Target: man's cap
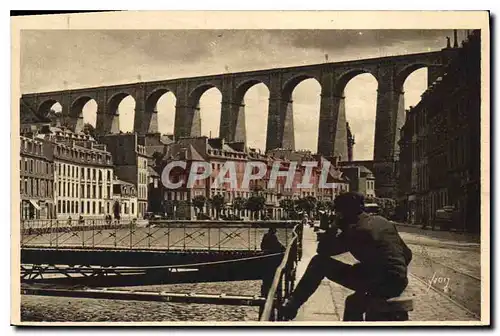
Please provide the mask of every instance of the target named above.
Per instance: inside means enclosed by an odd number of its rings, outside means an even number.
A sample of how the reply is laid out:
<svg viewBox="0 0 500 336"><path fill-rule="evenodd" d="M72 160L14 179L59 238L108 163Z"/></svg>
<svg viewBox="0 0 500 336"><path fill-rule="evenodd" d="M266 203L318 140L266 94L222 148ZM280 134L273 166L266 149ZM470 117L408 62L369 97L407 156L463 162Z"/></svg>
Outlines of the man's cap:
<svg viewBox="0 0 500 336"><path fill-rule="evenodd" d="M364 210L364 202L365 198L364 195L358 192L347 192L339 195L335 197L334 203L334 207L336 211L349 210L356 210L354 211Z"/></svg>

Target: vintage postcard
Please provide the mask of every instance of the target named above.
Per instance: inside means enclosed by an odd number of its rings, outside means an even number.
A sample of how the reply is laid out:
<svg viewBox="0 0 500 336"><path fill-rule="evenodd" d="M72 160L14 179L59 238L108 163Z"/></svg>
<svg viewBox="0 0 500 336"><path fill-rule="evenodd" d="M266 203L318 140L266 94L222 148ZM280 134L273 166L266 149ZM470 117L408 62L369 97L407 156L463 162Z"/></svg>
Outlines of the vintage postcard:
<svg viewBox="0 0 500 336"><path fill-rule="evenodd" d="M490 158L489 154L490 100L490 37L488 12L325 12L159 12L113 12L11 17L12 35L12 325L261 325L265 326L374 325L449 325L490 326Z"/></svg>

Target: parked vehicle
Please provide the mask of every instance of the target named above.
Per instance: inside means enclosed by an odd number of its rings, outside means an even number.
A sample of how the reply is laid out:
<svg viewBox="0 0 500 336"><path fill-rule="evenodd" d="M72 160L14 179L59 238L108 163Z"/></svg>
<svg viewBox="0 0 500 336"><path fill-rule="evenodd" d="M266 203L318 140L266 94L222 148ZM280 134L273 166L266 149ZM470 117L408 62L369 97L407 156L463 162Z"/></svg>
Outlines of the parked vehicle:
<svg viewBox="0 0 500 336"><path fill-rule="evenodd" d="M455 220L456 214L455 207L453 206L444 206L443 208L436 210L435 220L434 220L436 225L440 227L441 230L449 230L454 227L455 227Z"/></svg>
<svg viewBox="0 0 500 336"><path fill-rule="evenodd" d="M146 212L143 218L147 220L156 220L163 219L164 217L164 216L150 212Z"/></svg>

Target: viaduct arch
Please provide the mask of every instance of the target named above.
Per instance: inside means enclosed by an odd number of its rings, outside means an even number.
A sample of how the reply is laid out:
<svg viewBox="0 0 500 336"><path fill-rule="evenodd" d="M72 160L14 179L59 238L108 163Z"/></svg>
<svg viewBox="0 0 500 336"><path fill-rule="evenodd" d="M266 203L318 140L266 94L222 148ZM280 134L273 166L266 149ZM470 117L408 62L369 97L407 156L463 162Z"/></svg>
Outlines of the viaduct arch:
<svg viewBox="0 0 500 336"><path fill-rule="evenodd" d="M201 135L199 99L206 90L215 87L222 93L220 127L220 137L228 141L245 141L245 106L243 98L247 90L255 84L264 83L269 91L269 100L266 145L266 150L278 148L294 148L293 109L291 94L296 85L305 79L314 78L321 84L320 110L317 152L328 157L334 156L347 158L347 146L344 89L350 79L361 73L371 73L378 81L375 131L374 162L373 169L377 178L377 193L394 187L394 163L398 155L399 128L404 122L404 100L403 85L406 78L417 69L427 66L429 84L437 79L445 65L451 60L457 49L448 47L439 51L350 61L215 75L79 89L25 94L20 98L41 115L46 114L53 102L60 102L65 124L77 131L83 127L83 118L81 110L87 101L94 99L98 105L96 131L100 135L119 132L119 127L117 106L123 98L129 95L136 100L134 131L141 135L158 132L157 101L165 92L172 92L176 98L174 133L175 137L188 137Z"/></svg>

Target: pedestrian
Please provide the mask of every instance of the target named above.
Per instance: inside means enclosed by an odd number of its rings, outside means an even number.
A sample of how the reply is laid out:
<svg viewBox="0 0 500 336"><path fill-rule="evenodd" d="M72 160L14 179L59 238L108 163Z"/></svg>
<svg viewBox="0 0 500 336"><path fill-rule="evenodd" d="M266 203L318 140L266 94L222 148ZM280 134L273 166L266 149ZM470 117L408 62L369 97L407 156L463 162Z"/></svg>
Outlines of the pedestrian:
<svg viewBox="0 0 500 336"><path fill-rule="evenodd" d="M285 248L276 235L277 231L275 227L271 227L268 231L263 237L261 243L261 249L263 252L270 253L275 253L282 252L286 249Z"/></svg>
<svg viewBox="0 0 500 336"><path fill-rule="evenodd" d="M338 195L333 203L337 219L337 224L341 232L337 235L332 234L324 236L318 243L317 253L311 260L303 276L285 304L282 311L285 318L289 320L295 318L298 310L316 290L324 277L356 292L346 298L343 321L362 321L364 312L363 299L367 295L385 298L396 297L402 293L408 284L407 269L412 257L411 251L401 238L394 224L381 216L364 213L364 198L362 194L351 192ZM330 257L349 252L360 262L353 265L343 263Z"/></svg>
<svg viewBox="0 0 500 336"><path fill-rule="evenodd" d="M262 269L262 275L261 296L266 298L272 284L276 270L283 257L267 257L267 261L263 264ZM281 253L285 251L285 246L281 243L276 235L277 231L275 227L271 227L268 231L263 237L261 243L261 250L267 254ZM263 310L263 304L259 308L259 319L261 315Z"/></svg>
<svg viewBox="0 0 500 336"><path fill-rule="evenodd" d="M303 227L308 224L309 224L309 219L307 213L304 213L302 219L302 225Z"/></svg>

